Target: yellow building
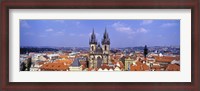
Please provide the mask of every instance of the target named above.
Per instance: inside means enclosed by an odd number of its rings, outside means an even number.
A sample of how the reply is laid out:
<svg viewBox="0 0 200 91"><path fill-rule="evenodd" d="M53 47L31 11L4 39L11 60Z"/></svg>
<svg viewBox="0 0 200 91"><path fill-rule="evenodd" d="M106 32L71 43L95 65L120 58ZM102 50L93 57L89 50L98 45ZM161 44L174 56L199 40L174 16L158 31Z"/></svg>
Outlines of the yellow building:
<svg viewBox="0 0 200 91"><path fill-rule="evenodd" d="M130 69L131 63L132 65L135 61L136 60L129 58L131 57L129 57L125 59L125 68L126 72L127 70L131 70Z"/></svg>

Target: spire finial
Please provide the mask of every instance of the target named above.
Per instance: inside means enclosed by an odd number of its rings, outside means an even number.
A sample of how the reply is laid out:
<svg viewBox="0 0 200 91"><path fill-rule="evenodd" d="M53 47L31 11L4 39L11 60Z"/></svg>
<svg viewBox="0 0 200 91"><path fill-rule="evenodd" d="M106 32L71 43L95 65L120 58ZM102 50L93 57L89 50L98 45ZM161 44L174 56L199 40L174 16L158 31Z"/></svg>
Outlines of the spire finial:
<svg viewBox="0 0 200 91"><path fill-rule="evenodd" d="M94 27L93 29L93 35L94 33Z"/></svg>

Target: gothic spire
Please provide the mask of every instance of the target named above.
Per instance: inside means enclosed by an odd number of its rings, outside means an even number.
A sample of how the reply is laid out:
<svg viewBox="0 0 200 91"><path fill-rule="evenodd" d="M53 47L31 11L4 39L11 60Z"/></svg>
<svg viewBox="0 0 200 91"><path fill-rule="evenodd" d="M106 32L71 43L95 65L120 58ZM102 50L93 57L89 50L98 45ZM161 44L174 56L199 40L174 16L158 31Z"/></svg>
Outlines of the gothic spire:
<svg viewBox="0 0 200 91"><path fill-rule="evenodd" d="M94 31L94 27L92 33L91 37L92 39L96 38Z"/></svg>
<svg viewBox="0 0 200 91"><path fill-rule="evenodd" d="M110 41L107 31L106 27L105 30L104 35L102 40L102 44L110 44Z"/></svg>
<svg viewBox="0 0 200 91"><path fill-rule="evenodd" d="M104 38L104 39L109 38L108 36L107 29L105 27Z"/></svg>
<svg viewBox="0 0 200 91"><path fill-rule="evenodd" d="M88 43L93 44L97 44L97 42L96 37L94 32L94 28L93 27L93 31L91 35L90 42Z"/></svg>

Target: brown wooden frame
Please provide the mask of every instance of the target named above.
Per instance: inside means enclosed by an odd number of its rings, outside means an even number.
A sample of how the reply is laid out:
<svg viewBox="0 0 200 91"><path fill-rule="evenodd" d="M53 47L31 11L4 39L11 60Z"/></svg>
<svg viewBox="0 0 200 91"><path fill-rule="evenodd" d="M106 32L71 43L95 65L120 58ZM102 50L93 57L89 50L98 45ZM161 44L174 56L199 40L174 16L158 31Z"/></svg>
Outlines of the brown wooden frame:
<svg viewBox="0 0 200 91"><path fill-rule="evenodd" d="M1 37L0 35L1 42L0 57L1 79L0 77L1 90L7 90L11 91L22 90L95 90L93 89L100 90L134 90L147 91L145 90L152 91L180 91L184 90L185 91L200 91L200 81L199 76L200 78L199 45L199 30L200 21L199 19L200 15L200 11L199 7L200 1L198 0L141 0L95 0L97 1L90 0L86 1L76 0L33 0L35 1L29 0L5 0L1 2L1 19L0 25L1 33L0 31ZM73 82L60 83L56 82L46 83L48 82L41 83L37 82L35 83L21 82L23 83L17 82L9 82L9 64L9 9L192 9L192 15L192 41L192 66L191 64L192 69L191 73L192 79L191 77L192 82L180 82L182 83L175 82L171 82L167 83L163 82L147 82L149 83L141 82L136 82L138 83L130 82L93 82L83 82L79 83Z"/></svg>

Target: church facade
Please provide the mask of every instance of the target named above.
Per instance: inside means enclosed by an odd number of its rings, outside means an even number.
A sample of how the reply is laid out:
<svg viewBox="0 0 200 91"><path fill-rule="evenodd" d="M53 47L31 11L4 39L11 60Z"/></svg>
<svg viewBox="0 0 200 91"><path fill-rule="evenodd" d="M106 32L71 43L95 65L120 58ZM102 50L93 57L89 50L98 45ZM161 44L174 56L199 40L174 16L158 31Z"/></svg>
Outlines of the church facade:
<svg viewBox="0 0 200 91"><path fill-rule="evenodd" d="M100 67L104 64L108 64L111 63L110 60L110 55L109 57L110 51L110 39L106 29L105 30L102 41L101 42L101 46L100 43L97 41L96 36L94 32L94 28L93 31L89 40L89 46L90 44L89 53L89 68L102 68Z"/></svg>

